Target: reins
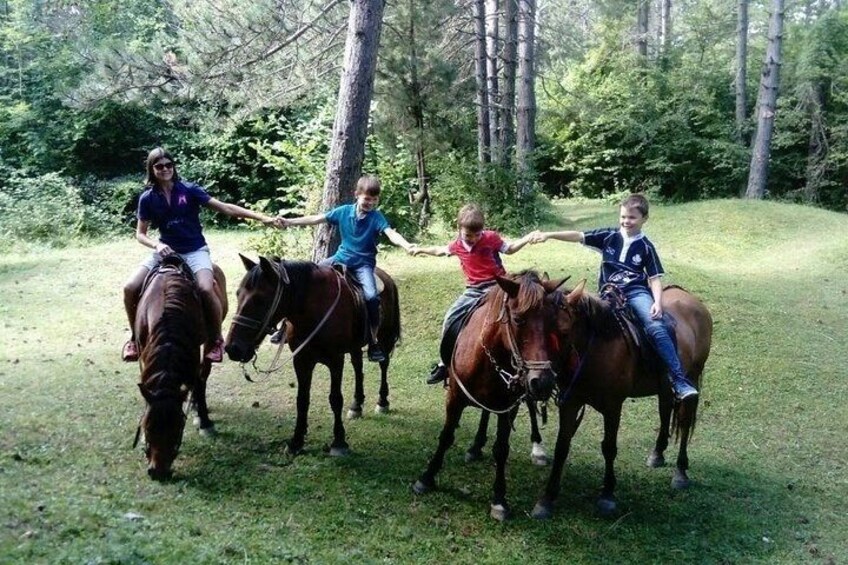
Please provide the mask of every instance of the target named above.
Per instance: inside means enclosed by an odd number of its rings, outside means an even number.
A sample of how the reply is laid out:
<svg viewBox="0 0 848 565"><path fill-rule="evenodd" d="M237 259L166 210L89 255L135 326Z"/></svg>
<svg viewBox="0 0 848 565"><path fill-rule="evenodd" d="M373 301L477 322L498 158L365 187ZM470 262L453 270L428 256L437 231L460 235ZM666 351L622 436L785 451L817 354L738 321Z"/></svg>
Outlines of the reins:
<svg viewBox="0 0 848 565"><path fill-rule="evenodd" d="M278 272L278 282L271 308L268 311L261 324L253 319L240 315L234 316L233 323L250 328L258 328L258 332L254 338L254 342L265 336L269 323L280 304L284 288L281 274ZM340 301L342 275L335 271L337 286L337 293L334 301L322 318L309 335L291 354L290 359L294 358L300 351L304 349L324 326ZM281 369L285 363L279 362L286 339L281 339L274 357L267 369L261 369L256 366L257 356L253 356L252 365L257 373L268 375ZM245 378L252 382L249 376L242 362L242 367ZM280 323L285 324L287 318L283 318Z"/></svg>

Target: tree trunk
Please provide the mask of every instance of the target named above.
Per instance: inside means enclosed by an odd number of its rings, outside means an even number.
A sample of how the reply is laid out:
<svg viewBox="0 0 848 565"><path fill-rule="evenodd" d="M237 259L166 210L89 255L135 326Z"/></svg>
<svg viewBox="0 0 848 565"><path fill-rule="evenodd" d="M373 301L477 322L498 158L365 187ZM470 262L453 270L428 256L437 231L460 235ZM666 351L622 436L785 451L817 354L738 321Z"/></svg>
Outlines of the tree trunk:
<svg viewBox="0 0 848 565"><path fill-rule="evenodd" d="M735 89L735 116L737 140L742 144L746 143L745 127L747 118L747 93L746 89L747 73L747 62L748 14L748 0L738 0L736 60Z"/></svg>
<svg viewBox="0 0 848 565"><path fill-rule="evenodd" d="M518 9L517 0L505 0L504 11L505 28L503 58L503 89L501 103L501 112L500 125L501 129L500 152L500 162L505 167L509 167L515 143L515 128L514 124L517 53L517 15Z"/></svg>
<svg viewBox="0 0 848 565"><path fill-rule="evenodd" d="M659 41L662 54L665 55L671 34L671 0L660 0L660 36Z"/></svg>
<svg viewBox="0 0 848 565"><path fill-rule="evenodd" d="M499 0L486 0L486 28L487 84L489 107L491 160L496 162L499 158L500 149L498 146L500 137L499 110L500 96L498 79L499 75L498 62L498 57L500 49L499 26L500 19L499 8Z"/></svg>
<svg viewBox="0 0 848 565"><path fill-rule="evenodd" d="M639 0L637 11L637 37L636 39L637 53L643 57L647 57L648 53L649 15L650 8L649 4L649 0Z"/></svg>
<svg viewBox="0 0 848 565"><path fill-rule="evenodd" d="M420 206L419 213L419 225L422 229L427 225L431 211L430 206L430 198L426 165L426 158L424 148L424 102L422 94L422 87L418 72L419 63L415 27L415 11L413 1L410 0L409 9L409 26L408 31L410 80L409 84L410 108L414 124L414 147L418 184L418 189L411 203Z"/></svg>
<svg viewBox="0 0 848 565"><path fill-rule="evenodd" d="M827 154L827 130L824 122L826 85L817 78L810 86L810 98L808 102L810 123L810 136L808 146L808 154L806 170L806 182L803 193L806 203L815 203L819 201L819 192L825 172L825 162Z"/></svg>
<svg viewBox="0 0 848 565"><path fill-rule="evenodd" d="M328 211L343 202L351 202L354 186L360 176L367 133L367 128L385 0L350 0L351 7L337 108L327 162L322 204L322 210ZM312 260L317 262L333 254L339 245L337 230L327 224L321 224L316 231L313 246Z"/></svg>
<svg viewBox="0 0 848 565"><path fill-rule="evenodd" d="M536 5L535 0L519 0L518 29L518 89L516 159L520 178L519 197L526 197L531 193L533 185L533 162L535 143L535 128L536 108L535 85L535 19Z"/></svg>
<svg viewBox="0 0 848 565"><path fill-rule="evenodd" d="M489 106L487 91L486 48L485 17L485 0L474 0L473 9L473 14L475 26L475 71L477 95L476 99L477 107L478 153L478 164L481 172L485 169L485 165L489 163L491 158L491 148Z"/></svg>
<svg viewBox="0 0 848 565"><path fill-rule="evenodd" d="M760 199L764 197L767 182L770 150L779 85L779 74L781 62L781 50L784 13L783 0L773 0L773 4L769 32L768 43L757 102L758 115L756 136L753 145L746 197L753 199Z"/></svg>

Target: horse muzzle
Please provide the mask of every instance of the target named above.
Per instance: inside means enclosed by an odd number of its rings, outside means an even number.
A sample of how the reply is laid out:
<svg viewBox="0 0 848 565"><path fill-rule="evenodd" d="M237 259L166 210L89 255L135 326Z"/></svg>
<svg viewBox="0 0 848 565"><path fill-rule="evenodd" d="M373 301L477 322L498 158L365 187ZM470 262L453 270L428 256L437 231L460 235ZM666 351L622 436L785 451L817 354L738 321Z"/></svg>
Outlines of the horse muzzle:
<svg viewBox="0 0 848 565"><path fill-rule="evenodd" d="M526 387L528 395L532 400L541 401L547 400L552 394L555 383L555 374L549 369L534 369L529 371L526 376Z"/></svg>
<svg viewBox="0 0 848 565"><path fill-rule="evenodd" d="M242 363L250 361L255 354L255 350L238 343L232 342L225 345L225 351L231 361L242 362Z"/></svg>

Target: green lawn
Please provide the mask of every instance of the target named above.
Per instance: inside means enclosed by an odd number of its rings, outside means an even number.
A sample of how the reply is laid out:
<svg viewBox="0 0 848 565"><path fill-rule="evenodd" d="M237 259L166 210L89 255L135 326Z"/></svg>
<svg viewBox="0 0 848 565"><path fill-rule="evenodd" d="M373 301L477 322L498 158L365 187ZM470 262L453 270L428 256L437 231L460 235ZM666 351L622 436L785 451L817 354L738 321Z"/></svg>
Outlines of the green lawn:
<svg viewBox="0 0 848 565"><path fill-rule="evenodd" d="M574 443L557 512L550 522L536 522L528 516L549 470L530 464L527 414L519 415L508 470L508 491L515 518L502 525L487 517L493 470L488 463L465 465L462 455L473 434L477 413L469 409L434 493L419 498L409 489L434 449L443 418L443 391L422 382L435 357L442 314L461 289L462 279L454 258L411 258L393 248L380 253L379 263L399 281L404 332L391 366L391 413L375 415L377 367L366 367L366 417L346 424L352 456L332 459L322 450L333 434L325 369L320 369L314 385L306 454L290 460L282 449L294 426L294 378L291 369L247 383L238 364L227 362L212 369L208 403L221 435L209 441L188 428L173 482L158 484L147 479L143 455L130 447L143 404L136 386L137 366L118 361L126 331L120 285L146 252L131 239L85 247L0 257L0 563L218 563L315 562L586 563L591 562L842 563L848 560L848 336L848 215L771 202L724 200L654 208L645 229L660 251L670 282L682 285L703 299L716 319L713 351L707 367L698 428L690 450L692 489L681 493L670 490L671 468L649 470L644 464L658 425L654 398L626 403L617 459L619 514L602 519L593 507L602 480L601 418L590 410ZM547 242L504 259L510 271L531 268L596 281L598 254L573 244ZM616 223L617 207L594 202L556 203L559 220L546 229L581 229ZM250 253L246 232L213 232L209 236L214 255L227 274L232 298L243 271L237 252ZM556 429L554 411L543 435L552 454ZM266 343L259 364L270 362L274 352ZM345 379L346 400L352 395L352 379Z"/></svg>

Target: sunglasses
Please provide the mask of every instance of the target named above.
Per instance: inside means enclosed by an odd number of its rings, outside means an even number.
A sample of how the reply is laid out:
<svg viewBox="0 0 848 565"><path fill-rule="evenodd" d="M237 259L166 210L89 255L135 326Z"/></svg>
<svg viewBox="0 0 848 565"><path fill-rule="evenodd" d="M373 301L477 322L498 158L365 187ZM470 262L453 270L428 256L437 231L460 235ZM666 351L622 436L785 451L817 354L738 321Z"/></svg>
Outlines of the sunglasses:
<svg viewBox="0 0 848 565"><path fill-rule="evenodd" d="M166 169L171 169L175 166L172 162L169 162L165 163L158 163L153 165L153 168L158 171L160 171Z"/></svg>

